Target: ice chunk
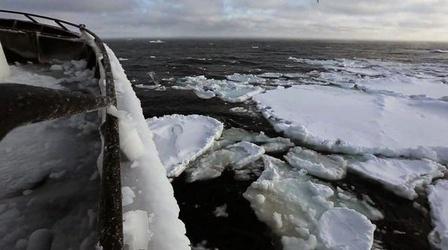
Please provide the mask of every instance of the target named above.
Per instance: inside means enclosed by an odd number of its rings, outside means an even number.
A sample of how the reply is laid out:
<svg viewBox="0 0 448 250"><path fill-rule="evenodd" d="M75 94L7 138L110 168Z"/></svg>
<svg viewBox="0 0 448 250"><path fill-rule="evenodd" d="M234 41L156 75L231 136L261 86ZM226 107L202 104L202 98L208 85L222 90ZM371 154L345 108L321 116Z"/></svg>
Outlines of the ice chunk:
<svg viewBox="0 0 448 250"><path fill-rule="evenodd" d="M326 249L362 250L370 250L373 243L373 235L375 230L375 226L366 217L351 209L343 208L332 208L324 213L319 220L319 235Z"/></svg>
<svg viewBox="0 0 448 250"><path fill-rule="evenodd" d="M400 156L410 156L420 158L428 158L442 162L448 160L448 137L439 135L448 134L448 103L434 100L421 100L377 94L368 94L361 91L316 85L314 86L296 86L286 89L278 89L266 92L255 97L263 114L274 126L276 130L282 131L289 137L316 148L328 151L352 154L373 153L391 157Z"/></svg>
<svg viewBox="0 0 448 250"><path fill-rule="evenodd" d="M153 133L156 146L161 160L166 169L168 177L176 177L182 173L189 162L193 161L211 147L216 139L220 137L223 130L223 124L217 120L210 117L198 115L171 115L158 118L147 119L148 126Z"/></svg>
<svg viewBox="0 0 448 250"><path fill-rule="evenodd" d="M428 197L430 205L432 222L435 228L431 233L429 237L431 244L440 249L448 249L448 180L439 180L436 184L429 186L429 193Z"/></svg>
<svg viewBox="0 0 448 250"><path fill-rule="evenodd" d="M386 188L398 195L408 199L415 199L417 196L415 189L431 183L433 178L443 176L443 171L446 170L445 167L437 163L426 159L420 160L401 159L381 158L372 155L370 156L366 156L366 160L350 160L348 166L349 169L366 177L367 178L372 179L382 184Z"/></svg>
<svg viewBox="0 0 448 250"><path fill-rule="evenodd" d="M164 249L171 250L189 249L189 241L185 234L186 232L184 224L178 218L179 212L179 208L174 195L173 189L166 175L166 171L160 160L153 138L153 134L146 123L140 103L115 54L106 46L107 51L111 63L112 73L114 78L117 101L117 110L109 109L110 112L119 117L119 122L125 124L124 129L133 131L139 139L139 143L143 148L143 154L139 149L137 154L125 154L129 158L122 163L122 185L133 187L136 191L134 200L135 202L127 206L123 207L124 214L130 212L131 217L137 216L134 211L140 211L138 217L145 218L151 214L151 223L138 222L138 228L134 228L134 223L124 223L124 231L127 232L124 236L124 242L126 242L137 247L144 247L136 249ZM148 239L148 232L152 232L152 237ZM120 130L120 134L128 132ZM149 241L147 245L141 243Z"/></svg>
<svg viewBox="0 0 448 250"><path fill-rule="evenodd" d="M236 142L243 141L254 143L264 148L265 152L284 152L295 145L289 140L291 139L279 137L273 138L266 136L263 132L257 133L250 132L240 128L231 128L224 131L221 139L217 143L213 148L218 148L227 145L229 145Z"/></svg>
<svg viewBox="0 0 448 250"><path fill-rule="evenodd" d="M329 180L339 180L344 178L346 173L346 161L342 157L334 155L323 155L315 151L310 150L299 147L293 147L288 153L285 157L286 160L291 166L299 168L304 169L310 174L314 176Z"/></svg>
<svg viewBox="0 0 448 250"><path fill-rule="evenodd" d="M9 76L10 72L9 66L1 44L0 42L0 80L1 80Z"/></svg>
<svg viewBox="0 0 448 250"><path fill-rule="evenodd" d="M229 166L236 170L241 169L248 164L257 160L265 153L264 149L254 144L247 142L238 142L240 143L233 144L219 150L207 154L202 157L192 166L185 171L187 174L187 181L192 182L199 180L203 180L215 178L221 175L225 168Z"/></svg>
<svg viewBox="0 0 448 250"><path fill-rule="evenodd" d="M217 217L227 217L229 216L227 212L227 204L224 204L224 205L216 207L214 211L214 215Z"/></svg>
<svg viewBox="0 0 448 250"><path fill-rule="evenodd" d="M324 242L320 238L321 233L326 236L329 235L336 237L328 228L323 228L319 226L320 220L325 213L344 203L335 193L339 193L341 191L335 191L328 185L320 182L310 177L303 171L296 168L293 168L282 161L268 156L262 156L265 164L265 169L256 182L252 183L243 195L246 199L250 201L251 205L259 219L264 222L278 235L282 238L282 242L284 249L324 249ZM347 227L349 231L351 226L361 229L366 229L363 225L365 217L355 211L350 210L350 213L346 215L353 224ZM372 237L363 239L363 242L367 245L372 244L373 240L373 231L365 230L364 234ZM337 228L343 226L337 221L329 221L324 217L323 221L327 221L333 225L327 226ZM355 199L354 196L350 199Z"/></svg>
<svg viewBox="0 0 448 250"><path fill-rule="evenodd" d="M264 83L266 80L258 76L251 74L244 74L234 73L234 74L226 76L227 79L233 81L238 82L257 83Z"/></svg>
<svg viewBox="0 0 448 250"><path fill-rule="evenodd" d="M205 76L197 76L193 77L187 77L183 78L178 81L178 85L185 89L189 89L194 90L198 97L207 99L215 96L225 101L230 102L243 102L249 99L253 96L262 92L263 88L247 84L224 80L207 79Z"/></svg>
<svg viewBox="0 0 448 250"><path fill-rule="evenodd" d="M53 235L51 231L47 229L38 229L31 234L28 240L27 247L26 249L29 250L51 249L51 247L53 239Z"/></svg>

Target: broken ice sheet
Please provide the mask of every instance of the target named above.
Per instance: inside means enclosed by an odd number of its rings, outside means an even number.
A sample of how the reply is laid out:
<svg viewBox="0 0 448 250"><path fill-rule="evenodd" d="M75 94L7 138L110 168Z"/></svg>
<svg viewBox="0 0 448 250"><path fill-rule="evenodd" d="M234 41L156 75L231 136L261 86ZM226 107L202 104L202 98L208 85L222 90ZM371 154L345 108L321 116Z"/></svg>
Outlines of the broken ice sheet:
<svg viewBox="0 0 448 250"><path fill-rule="evenodd" d="M362 213L370 215L378 215L379 211L366 213L366 209L376 210L369 206L353 206L347 203L349 208L339 208L335 209L346 201L340 199L338 194L339 190L334 190L328 185L318 181L309 176L303 171L292 167L280 160L267 156L263 156L265 169L259 179L251 185L243 195L251 204L258 218L269 225L274 232L281 237L284 249L325 249L325 245L332 244L332 239L347 235L346 232L353 232L358 240L348 237L340 238L349 249L370 249L373 243L373 232L375 227ZM325 213L337 214L331 221L324 218L322 223L331 223L332 227L339 228L343 234L339 235L335 231L320 227L320 220ZM348 200L355 202L354 196ZM350 223L342 223L346 220ZM325 241L321 240L324 236ZM339 213L340 210L345 212ZM359 209L357 211L351 209Z"/></svg>
<svg viewBox="0 0 448 250"><path fill-rule="evenodd" d="M447 170L445 167L433 161L426 159L419 160L407 159L381 158L370 154L363 157L352 157L348 158L349 163L348 168L352 171L381 184L387 189L400 196L412 200L418 197L416 189L420 189L431 182L434 178L443 176L443 172Z"/></svg>
<svg viewBox="0 0 448 250"><path fill-rule="evenodd" d="M294 147L285 155L285 159L291 166L306 170L310 174L317 177L324 179L331 180L339 180L344 178L346 173L346 167L347 163L342 157L335 155L324 155L318 152L312 150L306 149L299 147Z"/></svg>
<svg viewBox="0 0 448 250"><path fill-rule="evenodd" d="M258 133L250 132L240 128L231 128L224 131L221 138L213 147L215 149L238 142L243 141L251 142L260 146L268 153L275 152L286 152L290 148L294 146L294 145L289 138L284 138L280 137L272 138L267 136L262 132Z"/></svg>
<svg viewBox="0 0 448 250"><path fill-rule="evenodd" d="M215 178L220 176L226 167L231 166L235 169L241 169L248 164L257 160L265 153L264 149L254 144L247 142L240 142L225 147L216 151L211 152L201 157L184 172L187 174L187 181L192 182L200 180L205 180Z"/></svg>

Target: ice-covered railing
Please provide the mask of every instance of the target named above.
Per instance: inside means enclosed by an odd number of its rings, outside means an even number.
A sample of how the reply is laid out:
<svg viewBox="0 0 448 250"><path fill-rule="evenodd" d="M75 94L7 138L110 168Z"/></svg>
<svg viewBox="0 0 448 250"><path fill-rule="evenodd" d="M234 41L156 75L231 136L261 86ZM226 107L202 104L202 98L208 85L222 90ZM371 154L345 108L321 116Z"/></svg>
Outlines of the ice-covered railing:
<svg viewBox="0 0 448 250"><path fill-rule="evenodd" d="M123 243L122 211L121 196L120 157L118 126L117 118L104 112L105 118L101 131L104 142L103 149L101 188L101 198L99 206L99 240L103 249L122 249ZM109 105L116 105L115 90L114 82L108 55L101 39L83 24L76 24L59 19L35 14L0 9L0 16L1 28L13 30L42 33L59 37L84 38L94 51L96 56L97 65L100 75L100 87L102 91L102 95L108 97ZM55 26L43 23L41 20L54 22ZM14 19L20 17L28 19L30 21ZM9 16L3 19L2 16ZM12 19L8 17L13 16L15 17Z"/></svg>

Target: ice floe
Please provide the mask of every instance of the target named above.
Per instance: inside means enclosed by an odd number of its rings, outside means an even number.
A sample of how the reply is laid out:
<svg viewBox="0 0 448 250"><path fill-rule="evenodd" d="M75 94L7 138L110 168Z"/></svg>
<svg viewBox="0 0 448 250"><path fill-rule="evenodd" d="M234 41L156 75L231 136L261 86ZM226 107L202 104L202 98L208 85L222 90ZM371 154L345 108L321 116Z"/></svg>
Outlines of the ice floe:
<svg viewBox="0 0 448 250"><path fill-rule="evenodd" d="M340 241L351 249L370 249L373 243L373 234L375 226L363 215L353 207L344 208L340 204L344 202L338 198L339 190L333 190L330 186L313 179L303 171L293 168L282 161L268 156L263 156L265 169L256 182L252 183L243 195L249 201L258 218L268 224L275 233L280 236L284 249L325 249L326 246L331 247L334 241ZM379 215L376 211L369 214ZM365 208L375 209L367 205ZM342 231L333 231L338 228ZM356 199L353 195L352 202Z"/></svg>
<svg viewBox="0 0 448 250"><path fill-rule="evenodd" d="M346 87L352 87L356 86L367 91L383 91L410 96L413 95L425 95L432 98L440 98L448 95L448 86L446 83L447 79L445 73L448 69L447 64L429 63L406 63L368 59L337 59L327 60L307 59L291 57L288 59L298 62L323 67L326 71L320 73L314 80L327 84L334 84Z"/></svg>
<svg viewBox="0 0 448 250"><path fill-rule="evenodd" d="M429 186L429 193L428 197L430 205L431 211L432 222L435 228L431 233L429 237L430 242L436 247L443 250L448 248L448 180L439 180L436 184Z"/></svg>
<svg viewBox="0 0 448 250"><path fill-rule="evenodd" d="M286 152L290 148L294 146L290 139L286 138L279 137L273 138L267 136L262 132L258 133L250 132L240 128L231 128L224 131L222 137L213 147L215 149L238 142L243 141L254 143L262 147L265 151L269 153L276 152Z"/></svg>
<svg viewBox="0 0 448 250"><path fill-rule="evenodd" d="M153 134L153 138L155 143L161 160L166 169L168 177L176 177L181 174L189 162L194 160L212 146L215 140L219 138L223 130L223 124L214 118L198 115L170 115L162 117L147 119L147 123Z"/></svg>
<svg viewBox="0 0 448 250"><path fill-rule="evenodd" d="M205 76L196 76L194 77L186 77L179 80L174 88L183 89L189 89L194 91L198 97L206 99L216 97L228 102L241 102L245 101L249 99L253 96L263 91L263 88L247 84L224 80L207 79Z"/></svg>
<svg viewBox="0 0 448 250"><path fill-rule="evenodd" d="M416 190L416 189L422 189L425 185L430 184L433 178L439 177L443 176L443 172L447 169L442 165L430 160L425 159L419 160L385 158L381 158L370 155L368 156L358 157L354 160L349 160L348 168L352 171L382 184L386 188L398 195L408 199L414 199L418 196ZM360 159L364 157L364 161Z"/></svg>
<svg viewBox="0 0 448 250"><path fill-rule="evenodd" d="M326 249L339 249L350 250L371 249L373 242L373 237L375 226L366 217L351 209L343 208L333 208L323 213L319 220L319 235L322 242Z"/></svg>
<svg viewBox="0 0 448 250"><path fill-rule="evenodd" d="M171 185L166 175L166 171L160 159L153 139L153 135L144 118L140 102L132 88L131 84L113 51L106 46L110 61L115 84L117 100L117 109L111 108L107 111L119 118L120 146L125 154L122 164L122 186L129 186L135 195L133 203L123 207L123 224L125 248L132 250L149 249L165 249L169 250L190 249L190 245L183 222L179 218L179 208Z"/></svg>
<svg viewBox="0 0 448 250"><path fill-rule="evenodd" d="M346 162L341 156L333 155L323 155L315 151L310 150L299 147L293 147L285 156L286 161L292 166L306 170L309 174L323 179L332 180L339 180L344 178L346 173Z"/></svg>
<svg viewBox="0 0 448 250"><path fill-rule="evenodd" d="M440 136L448 133L448 103L435 100L409 98L378 94L370 94L360 91L327 86L308 86L302 85L284 89L277 89L258 95L254 98L263 114L273 125L276 130L283 132L286 136L319 150L352 154L373 153L392 157L399 156L405 156L419 158L427 158L442 162L448 161L448 136Z"/></svg>
<svg viewBox="0 0 448 250"><path fill-rule="evenodd" d="M251 143L243 141L233 144L207 154L198 159L190 168L186 169L187 181L192 182L200 180L205 180L215 178L220 176L227 166L235 170L241 169L245 166L259 159L265 152L263 148Z"/></svg>

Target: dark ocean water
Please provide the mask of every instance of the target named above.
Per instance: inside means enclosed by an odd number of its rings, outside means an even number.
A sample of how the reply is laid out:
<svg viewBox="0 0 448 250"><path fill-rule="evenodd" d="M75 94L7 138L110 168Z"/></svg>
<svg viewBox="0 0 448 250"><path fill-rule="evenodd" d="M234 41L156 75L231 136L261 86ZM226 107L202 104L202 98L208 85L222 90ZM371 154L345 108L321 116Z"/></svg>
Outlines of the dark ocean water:
<svg viewBox="0 0 448 250"><path fill-rule="evenodd" d="M274 41L262 40L258 41L240 40L167 40L163 43L149 43L149 39L142 40L111 40L107 43L119 57L129 79L135 84L151 85L156 82L169 87L182 77L203 75L208 78L221 79L234 73L248 74L275 73L305 73L315 71L326 71L319 65L292 61L291 57L318 60L347 59L351 60L366 59L416 64L430 65L419 70L424 73L428 70L435 74L446 74L442 71L429 69L432 64L447 64L448 54L448 44L432 43L417 43L317 41ZM187 234L194 245L205 241L208 248L229 249L280 249L279 239L272 235L268 227L257 220L248 203L241 195L252 181L239 182L232 179L231 173L226 173L221 177L210 181L187 184L182 176L173 181L176 197L181 209L181 218L186 224ZM386 219L376 222L375 242L374 246L378 249L430 249L427 236L432 229L429 215L414 207L411 201L396 196L379 185L350 173L346 179L332 183L335 187L349 189L357 195L367 194L376 203L376 207L382 211ZM256 132L263 131L270 135L278 135L261 115L252 116L228 111L233 107L243 106L256 112L255 108L251 103L237 104L228 103L215 98L205 100L197 97L191 91L170 89L162 91L134 88L141 102L146 118L176 113L183 114L200 114L212 116L224 122L226 127L239 127ZM228 205L229 218L216 218L213 214L213 209L223 204ZM426 198L418 198L418 202L428 209ZM362 70L370 70L368 64Z"/></svg>

